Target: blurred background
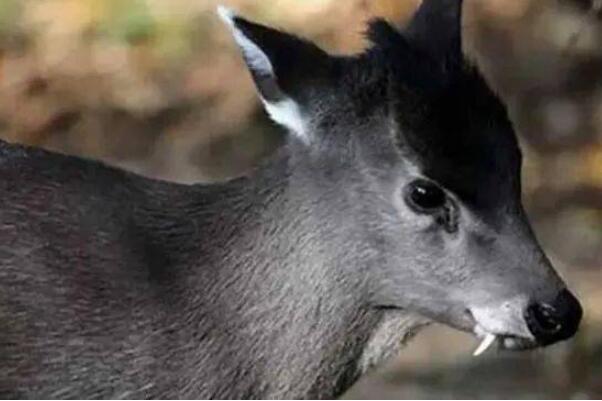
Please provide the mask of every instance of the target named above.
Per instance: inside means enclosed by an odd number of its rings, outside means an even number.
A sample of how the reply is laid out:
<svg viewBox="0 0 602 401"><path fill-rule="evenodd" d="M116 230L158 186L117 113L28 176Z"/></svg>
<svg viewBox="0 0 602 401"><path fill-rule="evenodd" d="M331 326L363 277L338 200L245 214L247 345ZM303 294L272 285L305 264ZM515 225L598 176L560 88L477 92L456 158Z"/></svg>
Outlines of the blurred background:
<svg viewBox="0 0 602 401"><path fill-rule="evenodd" d="M0 0L0 138L101 160L148 176L182 182L218 181L243 173L278 146L282 133L266 119L255 96L252 83L230 37L214 13L216 2L209 0ZM525 201L539 237L557 268L584 301L586 312L584 326L576 340L550 349L522 354L490 353L477 359L469 357L477 342L470 336L437 326L427 329L390 365L362 380L346 397L359 398L602 398L602 0L466 0L465 32L467 53L478 63L491 83L507 102L525 150ZM380 14L401 25L410 17L420 0L222 0L249 17L311 38L330 51L344 53L360 51L366 44L362 35L367 18Z"/></svg>

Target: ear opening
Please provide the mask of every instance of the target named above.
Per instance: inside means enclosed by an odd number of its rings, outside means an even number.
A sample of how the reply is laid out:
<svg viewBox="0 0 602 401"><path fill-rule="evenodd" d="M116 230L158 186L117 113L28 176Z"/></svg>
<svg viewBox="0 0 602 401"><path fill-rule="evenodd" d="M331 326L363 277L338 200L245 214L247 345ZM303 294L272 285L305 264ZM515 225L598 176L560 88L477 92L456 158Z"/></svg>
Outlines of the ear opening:
<svg viewBox="0 0 602 401"><path fill-rule="evenodd" d="M260 98L271 118L297 135L302 137L306 136L306 119L303 114L304 102L308 87L323 75L329 60L329 56L316 46L295 36L258 24L249 21L237 15L231 9L221 6L217 10L220 17L231 30L255 83Z"/></svg>
<svg viewBox="0 0 602 401"><path fill-rule="evenodd" d="M217 11L219 16L230 29L235 40L241 51L245 61L254 79L263 101L274 102L283 100L284 96L277 84L275 77L275 72L271 61L267 55L254 41L250 39L240 27L240 25L248 22L237 16L234 11L223 6L219 6Z"/></svg>

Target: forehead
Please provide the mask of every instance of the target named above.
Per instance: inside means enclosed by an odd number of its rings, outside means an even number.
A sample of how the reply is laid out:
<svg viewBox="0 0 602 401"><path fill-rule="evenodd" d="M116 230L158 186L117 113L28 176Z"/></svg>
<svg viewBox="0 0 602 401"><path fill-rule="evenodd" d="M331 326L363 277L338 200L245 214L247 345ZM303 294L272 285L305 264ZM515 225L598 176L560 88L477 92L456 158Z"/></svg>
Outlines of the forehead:
<svg viewBox="0 0 602 401"><path fill-rule="evenodd" d="M503 104L492 91L477 70L463 60L452 70L443 65L436 65L408 47L401 47L398 36L393 51L385 44L378 42L362 56L348 62L343 77L345 95L354 109L352 115L359 119L377 113L389 119L385 124L396 123L395 144L403 154L416 164L424 175L436 181L473 206L486 208L509 201L509 197L517 197L520 189L520 152L513 128Z"/></svg>
<svg viewBox="0 0 602 401"><path fill-rule="evenodd" d="M426 97L409 95L401 93L392 95L396 104L395 111L399 127L397 134L398 144L417 163L424 174L454 192L465 201L477 206L489 207L518 195L519 188L521 155L512 125L501 102L491 91L475 70L458 77L440 92Z"/></svg>

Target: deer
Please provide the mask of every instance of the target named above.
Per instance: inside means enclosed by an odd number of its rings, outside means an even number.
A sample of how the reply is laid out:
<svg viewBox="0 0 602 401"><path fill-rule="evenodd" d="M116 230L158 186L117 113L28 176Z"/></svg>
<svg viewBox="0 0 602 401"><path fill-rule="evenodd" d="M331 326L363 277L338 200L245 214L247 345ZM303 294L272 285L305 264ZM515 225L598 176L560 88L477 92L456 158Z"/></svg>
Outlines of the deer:
<svg viewBox="0 0 602 401"><path fill-rule="evenodd" d="M309 40L249 20L222 6L217 10L238 45L267 114L283 128L283 144L250 172L221 183L185 185L147 178L94 161L5 142L0 143L0 396L15 398L335 398L345 392L358 378L393 356L423 327L436 322L474 335L480 342L475 355L494 345L503 350L530 350L570 339L577 332L583 312L579 302L555 270L531 229L521 198L521 150L506 107L462 49L462 0L424 0L407 26L401 27L378 18L369 22L366 35L370 45L358 54L333 56Z"/></svg>

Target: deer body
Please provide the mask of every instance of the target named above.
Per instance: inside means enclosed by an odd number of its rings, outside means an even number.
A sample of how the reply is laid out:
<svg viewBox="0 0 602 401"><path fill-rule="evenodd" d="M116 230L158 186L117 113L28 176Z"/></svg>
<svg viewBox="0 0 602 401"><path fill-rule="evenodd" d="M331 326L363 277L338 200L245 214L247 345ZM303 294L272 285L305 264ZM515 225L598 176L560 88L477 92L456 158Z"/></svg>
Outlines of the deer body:
<svg viewBox="0 0 602 401"><path fill-rule="evenodd" d="M556 274L534 238L520 204L520 152L503 105L460 51L461 0L427 0L403 34L383 21L373 21L368 35L374 47L357 56L336 57L299 38L247 21L222 8L220 13L238 42L267 112L290 131L281 150L249 175L223 184L187 186L152 180L89 161L1 142L0 149L0 393L1 397L88 398L330 398L341 395L361 374L394 353L418 328L433 320L483 337L483 348L496 340L502 348L523 349L546 345L572 337L582 316L579 304Z"/></svg>
<svg viewBox="0 0 602 401"><path fill-rule="evenodd" d="M353 235L342 222L330 221L347 200L299 195L299 188L324 187L338 194L337 183L315 170L298 152L289 152L290 145L253 175L221 185L181 185L150 180L96 163L2 143L1 187L3 203L0 213L2 304L0 319L3 324L0 345L0 393L18 398L41 394L50 397L123 397L127 398L267 397L335 396L362 372L358 362L378 324L394 318L409 330L422 321L398 314L389 317L362 309L361 282L337 283L323 265L358 263L348 256L346 244L330 240ZM407 333L397 331L398 342Z"/></svg>

